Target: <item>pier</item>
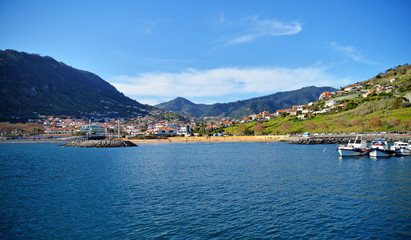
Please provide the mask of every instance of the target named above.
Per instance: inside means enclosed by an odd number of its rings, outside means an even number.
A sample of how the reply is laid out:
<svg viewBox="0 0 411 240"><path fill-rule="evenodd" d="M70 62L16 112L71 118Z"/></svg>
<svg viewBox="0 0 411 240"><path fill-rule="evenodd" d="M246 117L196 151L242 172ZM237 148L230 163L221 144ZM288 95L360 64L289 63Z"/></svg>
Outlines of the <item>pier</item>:
<svg viewBox="0 0 411 240"><path fill-rule="evenodd" d="M121 140L75 140L70 142L63 145L61 146L66 147L75 147L96 148L103 148L122 147L137 147L137 145L136 144L129 141Z"/></svg>

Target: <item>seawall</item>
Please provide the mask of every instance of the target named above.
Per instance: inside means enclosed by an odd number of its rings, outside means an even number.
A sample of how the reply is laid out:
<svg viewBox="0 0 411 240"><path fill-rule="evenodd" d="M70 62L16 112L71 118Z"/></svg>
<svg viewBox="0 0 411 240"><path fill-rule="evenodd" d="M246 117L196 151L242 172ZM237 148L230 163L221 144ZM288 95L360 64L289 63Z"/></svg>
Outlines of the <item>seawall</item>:
<svg viewBox="0 0 411 240"><path fill-rule="evenodd" d="M96 148L102 148L121 147L134 147L138 146L136 144L129 141L119 140L75 140L71 142L70 142L61 146L66 147L77 147Z"/></svg>
<svg viewBox="0 0 411 240"><path fill-rule="evenodd" d="M293 141L289 142L292 144L305 144L309 145L314 144L345 144L351 139L355 139L355 136L352 136L348 137L302 137ZM388 142L402 141L407 142L411 139L409 135L403 136L405 135L394 135L390 136L384 136L386 137ZM367 142L372 142L374 138L383 137L381 136L370 136L364 137L363 135L362 139L369 141Z"/></svg>

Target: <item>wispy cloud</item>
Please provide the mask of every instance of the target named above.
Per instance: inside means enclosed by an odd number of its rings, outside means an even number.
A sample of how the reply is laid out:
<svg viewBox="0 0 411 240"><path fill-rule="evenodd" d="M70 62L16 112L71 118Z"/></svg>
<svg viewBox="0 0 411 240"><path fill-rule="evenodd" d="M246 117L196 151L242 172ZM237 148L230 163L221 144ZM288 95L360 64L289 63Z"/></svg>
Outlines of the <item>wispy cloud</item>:
<svg viewBox="0 0 411 240"><path fill-rule="evenodd" d="M361 63L374 64L379 64L379 63L372 61L369 60L364 57L363 56L359 50L352 46L343 46L338 44L334 42L331 42L330 44L332 48L340 52L346 56L357 62Z"/></svg>
<svg viewBox="0 0 411 240"><path fill-rule="evenodd" d="M219 18L218 23L220 24L224 23L225 19L225 17L224 13L220 13L222 14L219 14Z"/></svg>
<svg viewBox="0 0 411 240"><path fill-rule="evenodd" d="M197 61L189 59L166 58L146 58L146 60L150 62L161 63L192 63Z"/></svg>
<svg viewBox="0 0 411 240"><path fill-rule="evenodd" d="M141 19L143 20L139 20L139 22L134 29L134 32L138 33L149 34L153 32L153 31L161 20L156 19L158 20Z"/></svg>
<svg viewBox="0 0 411 240"><path fill-rule="evenodd" d="M302 29L302 25L298 22L285 22L273 19L269 20L262 20L257 16L246 18L243 22L243 29L237 34L238 35L228 39L226 43L227 45L238 44L249 42L253 41L261 37L268 36L278 36L291 35L299 33Z"/></svg>
<svg viewBox="0 0 411 240"><path fill-rule="evenodd" d="M328 74L324 68L320 67L308 67L306 68L297 68L293 69L287 68L220 68L208 70L201 70L189 69L183 72L177 73L143 73L136 76L127 76L125 75L114 77L111 82L120 91L139 100L148 97L152 98L156 96L161 99L165 97L174 97L178 96L190 98L197 97L219 97L238 96L254 94L254 95L275 93L279 91L292 90L311 85L322 86L332 86L338 83L350 81L347 79L338 79Z"/></svg>

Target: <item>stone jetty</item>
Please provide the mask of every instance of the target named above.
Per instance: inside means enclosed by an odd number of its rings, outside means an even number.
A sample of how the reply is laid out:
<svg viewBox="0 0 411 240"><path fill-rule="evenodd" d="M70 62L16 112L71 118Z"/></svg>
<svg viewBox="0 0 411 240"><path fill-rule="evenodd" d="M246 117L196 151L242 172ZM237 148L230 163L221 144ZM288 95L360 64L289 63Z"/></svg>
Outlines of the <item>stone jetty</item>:
<svg viewBox="0 0 411 240"><path fill-rule="evenodd" d="M292 144L303 144L307 145L318 144L345 144L351 139L355 139L355 137L308 137L303 137L296 140L289 142ZM411 137L405 137L400 135L398 136L391 136L387 137L387 141L389 142L402 141L408 142L411 138ZM362 139L369 141L367 142L372 142L372 140L376 137L380 137L382 136L364 137L363 135Z"/></svg>
<svg viewBox="0 0 411 240"><path fill-rule="evenodd" d="M63 145L61 146L66 147L76 147L95 148L102 148L121 147L136 147L137 145L129 141L119 140L107 140L103 139L105 140L75 140L70 142Z"/></svg>

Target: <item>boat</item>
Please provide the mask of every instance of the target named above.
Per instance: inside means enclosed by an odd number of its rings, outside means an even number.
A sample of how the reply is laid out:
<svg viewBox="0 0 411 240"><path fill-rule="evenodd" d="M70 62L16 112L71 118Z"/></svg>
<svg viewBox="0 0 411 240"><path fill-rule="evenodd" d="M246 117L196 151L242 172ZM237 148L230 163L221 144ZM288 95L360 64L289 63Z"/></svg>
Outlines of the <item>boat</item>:
<svg viewBox="0 0 411 240"><path fill-rule="evenodd" d="M368 153L367 145L367 141L365 140L363 140L357 136L353 141L351 138L347 144L348 145L342 145L337 148L337 150L339 153L341 157L345 157L360 156L364 155Z"/></svg>
<svg viewBox="0 0 411 240"><path fill-rule="evenodd" d="M395 151L395 155L398 156L410 156L411 151L410 151L409 147L409 143L404 142L400 141L396 141L398 142L394 142L394 144L391 148L391 150Z"/></svg>
<svg viewBox="0 0 411 240"><path fill-rule="evenodd" d="M395 154L395 151L389 149L388 147L388 143L386 138L375 138L372 143L372 145L369 152L369 156L372 157L389 157Z"/></svg>

